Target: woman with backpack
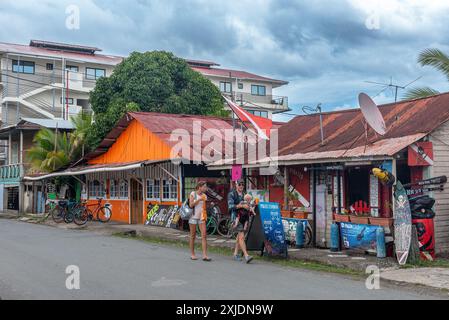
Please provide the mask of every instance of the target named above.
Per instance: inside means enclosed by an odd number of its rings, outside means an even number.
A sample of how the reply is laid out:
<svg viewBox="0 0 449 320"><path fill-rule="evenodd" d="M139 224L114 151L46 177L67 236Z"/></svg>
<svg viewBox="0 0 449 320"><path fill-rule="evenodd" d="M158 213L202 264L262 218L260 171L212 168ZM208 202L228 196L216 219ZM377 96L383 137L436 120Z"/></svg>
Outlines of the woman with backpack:
<svg viewBox="0 0 449 320"><path fill-rule="evenodd" d="M191 260L198 260L195 254L195 242L197 226L198 226L201 232L202 244L203 257L203 261L211 261L207 254L207 236L206 227L207 213L206 204L207 198L206 193L208 189L206 181L199 181L196 187L196 190L191 193L189 197L189 204L190 208L193 208L193 214L189 220L190 232L190 242Z"/></svg>

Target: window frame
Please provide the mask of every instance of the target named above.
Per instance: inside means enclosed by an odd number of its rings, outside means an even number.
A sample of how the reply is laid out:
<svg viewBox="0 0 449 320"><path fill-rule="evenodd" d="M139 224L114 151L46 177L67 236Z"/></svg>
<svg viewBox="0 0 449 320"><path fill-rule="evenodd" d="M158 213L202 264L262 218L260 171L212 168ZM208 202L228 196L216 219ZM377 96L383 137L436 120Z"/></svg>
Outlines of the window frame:
<svg viewBox="0 0 449 320"><path fill-rule="evenodd" d="M73 98L67 98L66 96L65 100L66 98L66 102L63 102L63 97L60 97L60 104L62 105L66 105L68 99L68 105L75 105L75 99Z"/></svg>
<svg viewBox="0 0 449 320"><path fill-rule="evenodd" d="M53 71L54 69L54 64L52 63L46 63L46 70L49 71Z"/></svg>
<svg viewBox="0 0 449 320"><path fill-rule="evenodd" d="M98 180L90 180L88 183L88 199L106 198L106 194L105 183L104 181L102 182ZM94 183L96 183L97 181L98 185Z"/></svg>
<svg viewBox="0 0 449 320"><path fill-rule="evenodd" d="M30 74L34 75L36 70L35 69L35 62L31 61L21 60L12 60L12 71L13 73ZM25 67L32 67L32 72L25 72ZM25 64L31 64L27 66ZM16 67L16 71L15 69Z"/></svg>
<svg viewBox="0 0 449 320"><path fill-rule="evenodd" d="M145 196L147 201L161 201L162 198L161 193L161 180L159 179L146 179L146 189ZM150 185L152 188L151 193L149 190ZM149 183L152 181L152 184Z"/></svg>
<svg viewBox="0 0 449 320"><path fill-rule="evenodd" d="M177 201L178 199L178 191L177 184L176 180L175 180L171 178L163 178L162 181L162 201ZM168 194L169 198L165 197L166 191L166 186L168 186ZM171 184L166 183L171 180ZM173 189L174 187L174 191Z"/></svg>
<svg viewBox="0 0 449 320"><path fill-rule="evenodd" d="M220 81L220 91L226 93L232 93L232 82L222 81ZM226 89L229 84L229 91L226 90ZM224 90L222 90L222 85L224 85Z"/></svg>
<svg viewBox="0 0 449 320"><path fill-rule="evenodd" d="M251 87L251 95L256 96L266 96L266 86L264 85L256 85L252 84ZM261 94L260 89L262 89L263 87L263 94ZM256 88L255 92L254 89L254 88Z"/></svg>
<svg viewBox="0 0 449 320"><path fill-rule="evenodd" d="M109 199L116 200L120 199L119 184L119 180L115 179L110 179L109 182Z"/></svg>
<svg viewBox="0 0 449 320"><path fill-rule="evenodd" d="M88 80L97 80L103 77L106 77L106 69L98 68L96 68L86 67L85 72L85 78ZM103 71L104 74L101 76L97 76L97 71ZM88 71L89 71L92 70L94 71L94 75L89 74Z"/></svg>
<svg viewBox="0 0 449 320"><path fill-rule="evenodd" d="M79 68L78 66L70 65L66 65L65 69L71 72L79 73Z"/></svg>
<svg viewBox="0 0 449 320"><path fill-rule="evenodd" d="M125 179L120 179L119 182L119 199L122 200L128 200L129 198L129 181ZM126 188L121 189L123 185L126 185ZM126 191L126 196L125 194Z"/></svg>

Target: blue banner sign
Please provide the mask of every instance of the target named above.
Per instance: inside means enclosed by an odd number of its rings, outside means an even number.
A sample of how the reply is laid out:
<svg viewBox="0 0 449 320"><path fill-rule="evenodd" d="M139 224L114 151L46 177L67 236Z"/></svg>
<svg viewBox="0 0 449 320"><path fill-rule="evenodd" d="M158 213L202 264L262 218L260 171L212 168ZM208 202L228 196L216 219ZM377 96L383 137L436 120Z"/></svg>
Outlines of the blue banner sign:
<svg viewBox="0 0 449 320"><path fill-rule="evenodd" d="M259 205L260 216L265 236L265 248L266 252L270 255L280 255L287 256L287 247L281 213L280 208L278 203L268 202L260 202Z"/></svg>
<svg viewBox="0 0 449 320"><path fill-rule="evenodd" d="M376 250L377 246L376 239L376 231L378 226L359 224L348 223L342 222L340 225L340 230L344 248L349 249L375 250Z"/></svg>
<svg viewBox="0 0 449 320"><path fill-rule="evenodd" d="M303 223L303 227L304 233L307 228L308 224L308 220L291 218L282 218L283 225L285 236L286 242L292 245L296 243L296 235L297 223L299 222Z"/></svg>

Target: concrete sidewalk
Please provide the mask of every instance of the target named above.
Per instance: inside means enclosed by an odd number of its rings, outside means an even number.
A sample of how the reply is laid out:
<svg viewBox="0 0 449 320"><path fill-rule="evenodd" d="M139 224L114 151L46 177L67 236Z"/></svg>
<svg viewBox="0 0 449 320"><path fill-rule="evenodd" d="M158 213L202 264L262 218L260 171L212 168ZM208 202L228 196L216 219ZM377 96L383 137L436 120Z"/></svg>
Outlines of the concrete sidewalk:
<svg viewBox="0 0 449 320"><path fill-rule="evenodd" d="M339 268L346 268L361 273L365 273L368 266L377 266L381 273L381 278L389 281L427 286L432 288L449 290L449 268L410 268L406 269L400 268L395 259L392 258L380 259L372 255L368 255L355 251L346 251L334 253L329 250L325 249L306 248L302 249L289 248L289 255L290 259L296 259L301 261L318 263ZM104 235L125 234L164 240L188 243L189 237L188 233L180 230L153 226L120 224L113 222L105 224L97 222L90 222L82 227L77 226L74 224L56 224L50 218L42 224L62 229L72 230L87 231L93 232ZM235 240L214 235L208 237L208 245L212 247L226 248L231 252L235 244ZM5 214L0 214L0 218L15 219L24 222L33 223L37 223L40 216L32 215L26 215L18 218L17 215Z"/></svg>

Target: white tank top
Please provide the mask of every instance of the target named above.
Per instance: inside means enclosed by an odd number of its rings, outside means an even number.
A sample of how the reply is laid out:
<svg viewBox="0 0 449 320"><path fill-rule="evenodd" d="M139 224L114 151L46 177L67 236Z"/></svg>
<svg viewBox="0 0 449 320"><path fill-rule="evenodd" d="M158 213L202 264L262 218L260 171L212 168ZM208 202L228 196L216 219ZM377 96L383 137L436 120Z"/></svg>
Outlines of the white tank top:
<svg viewBox="0 0 449 320"><path fill-rule="evenodd" d="M204 201L202 200L198 202L198 203L194 208L194 213L192 217L192 218L197 219L201 219L202 215L202 213L204 206ZM198 195L196 191L195 191L191 193L194 195L194 201L198 200L200 196Z"/></svg>

